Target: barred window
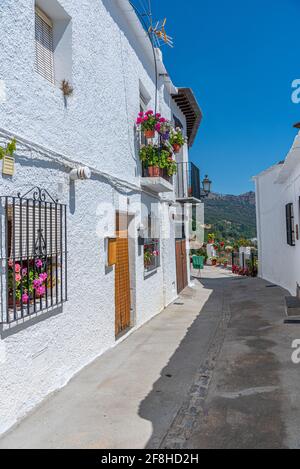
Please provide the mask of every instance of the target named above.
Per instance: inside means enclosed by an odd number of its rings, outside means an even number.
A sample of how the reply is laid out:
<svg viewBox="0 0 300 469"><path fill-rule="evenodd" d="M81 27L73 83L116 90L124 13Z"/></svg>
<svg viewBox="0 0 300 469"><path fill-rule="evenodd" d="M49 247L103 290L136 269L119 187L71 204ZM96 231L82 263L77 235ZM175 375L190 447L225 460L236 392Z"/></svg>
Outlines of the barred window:
<svg viewBox="0 0 300 469"><path fill-rule="evenodd" d="M147 236L144 240L144 266L145 272L150 272L155 270L160 267L160 225L159 218L153 214L149 214L147 222Z"/></svg>
<svg viewBox="0 0 300 469"><path fill-rule="evenodd" d="M2 322L10 323L58 306L67 301L67 252L66 221L66 206L58 203L45 191L38 188L32 191L32 198L25 196L12 197L8 196L1 197L1 224L3 236L2 257L2 272L5 272L5 280L1 282L5 287L4 296L6 311L2 318Z"/></svg>
<svg viewBox="0 0 300 469"><path fill-rule="evenodd" d="M35 41L36 55L35 68L36 72L52 83L55 84L54 69L54 60L53 37L53 25L51 20L36 6L35 15Z"/></svg>
<svg viewBox="0 0 300 469"><path fill-rule="evenodd" d="M287 239L287 244L291 246L295 246L295 232L294 213L293 205L294 204L290 203L286 205L286 219Z"/></svg>

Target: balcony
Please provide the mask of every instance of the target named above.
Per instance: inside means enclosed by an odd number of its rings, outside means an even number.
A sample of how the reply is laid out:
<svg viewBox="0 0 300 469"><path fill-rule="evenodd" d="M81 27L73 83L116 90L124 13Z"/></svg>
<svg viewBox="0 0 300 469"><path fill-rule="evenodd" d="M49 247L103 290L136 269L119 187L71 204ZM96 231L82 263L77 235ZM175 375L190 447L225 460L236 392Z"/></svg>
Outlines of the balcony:
<svg viewBox="0 0 300 469"><path fill-rule="evenodd" d="M177 163L177 174L175 177L175 188L176 198L179 202L186 203L199 203L201 200L200 173L199 168L192 163L188 162L182 163Z"/></svg>
<svg viewBox="0 0 300 469"><path fill-rule="evenodd" d="M151 167L147 168L143 167L142 174L141 182L141 186L153 192L158 193L173 192L174 189L173 184L173 177L168 176L165 170Z"/></svg>

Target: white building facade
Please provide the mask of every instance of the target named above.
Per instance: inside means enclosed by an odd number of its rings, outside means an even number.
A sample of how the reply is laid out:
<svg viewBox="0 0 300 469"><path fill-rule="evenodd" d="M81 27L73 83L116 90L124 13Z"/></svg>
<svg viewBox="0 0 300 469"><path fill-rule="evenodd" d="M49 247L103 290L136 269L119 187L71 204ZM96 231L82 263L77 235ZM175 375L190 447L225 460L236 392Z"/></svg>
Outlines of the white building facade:
<svg viewBox="0 0 300 469"><path fill-rule="evenodd" d="M2 34L0 41L1 68L0 145L5 146L12 138L16 137L15 167L13 175L0 174L1 226L0 424L0 432L4 432L49 394L66 384L74 374L161 311L177 297L178 293L189 281L189 220L181 219L186 231L178 235L178 199L183 207L188 202L199 211L200 196L190 188L188 171L179 172L184 179L184 188L178 193L178 176L167 181L162 178L144 178L139 158L140 136L134 127L140 108L155 109L168 120L181 124L191 146L201 120L201 112L190 89L176 89L168 76L159 50L155 50L158 71L155 76L153 48L134 11L127 0L83 2L79 0L10 0L0 5ZM9 269L21 263L21 268L36 271L42 250L47 259L46 294L33 304L10 300L9 293L10 274ZM155 265L147 269L144 256L145 244L154 242L158 253ZM188 165L188 144L177 157L179 162ZM82 180L71 179L69 173L85 168ZM184 266L175 254L179 245L185 251ZM193 168L192 187L197 186L197 173ZM64 96L61 89L62 79L68 85ZM28 239L34 248L31 252L27 244ZM127 317L122 311L128 306ZM150 235L150 224L155 233ZM51 270L51 288L48 283Z"/></svg>
<svg viewBox="0 0 300 469"><path fill-rule="evenodd" d="M286 289L294 296L297 292L297 284L300 284L300 249L299 234L300 212L300 134L298 134L291 149L284 162L275 165L258 175L254 177L256 189L256 200L259 262L259 276Z"/></svg>

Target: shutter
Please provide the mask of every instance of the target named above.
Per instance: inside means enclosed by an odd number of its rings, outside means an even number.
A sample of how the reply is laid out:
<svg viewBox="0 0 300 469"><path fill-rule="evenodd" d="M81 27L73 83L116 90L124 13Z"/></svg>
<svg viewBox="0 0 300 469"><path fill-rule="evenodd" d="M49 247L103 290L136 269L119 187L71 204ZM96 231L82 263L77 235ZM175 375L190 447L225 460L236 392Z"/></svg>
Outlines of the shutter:
<svg viewBox="0 0 300 469"><path fill-rule="evenodd" d="M291 203L286 205L286 219L287 239L287 244L291 246L295 246L295 236L294 225L294 221L293 204Z"/></svg>
<svg viewBox="0 0 300 469"><path fill-rule="evenodd" d="M19 205L15 204L15 206L11 205L8 206L8 220L11 220L11 238L9 244L9 256L12 257L15 253L15 259L20 261L21 257L46 256L52 256L60 253L60 249L62 237L62 225L61 221L63 214L62 207L41 204L40 208L38 204L34 205L29 205L27 211L27 204ZM13 219L16 222L13 224Z"/></svg>
<svg viewBox="0 0 300 469"><path fill-rule="evenodd" d="M35 37L36 57L35 68L36 72L52 83L54 84L54 64L53 41L53 26L51 20L42 12L37 7L35 14Z"/></svg>

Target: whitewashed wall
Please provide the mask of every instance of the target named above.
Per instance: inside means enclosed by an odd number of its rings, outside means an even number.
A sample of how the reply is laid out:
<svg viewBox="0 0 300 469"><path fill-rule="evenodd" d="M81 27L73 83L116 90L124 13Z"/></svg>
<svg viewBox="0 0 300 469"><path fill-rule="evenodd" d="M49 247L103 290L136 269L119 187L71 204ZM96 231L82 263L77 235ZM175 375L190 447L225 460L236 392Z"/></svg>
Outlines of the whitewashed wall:
<svg viewBox="0 0 300 469"><path fill-rule="evenodd" d="M69 169L64 167L61 154L139 186L139 177L134 124L139 108L139 86L140 80L152 99L149 106L154 107L153 63L145 56L140 43L114 2L97 0L61 0L60 3L72 20L72 79L74 94L65 107L61 91L34 72L34 2L26 0L6 0L0 4L0 23L1 29L0 52L1 58L0 79L5 81L6 101L0 104L0 128L10 132L58 153L58 163L53 163L51 152L39 152L18 144L15 175L12 179L0 177L0 195L24 193L34 185L45 187L53 196L57 196L68 205L68 286L69 300L57 315L45 317L9 331L2 331L0 343L0 433L7 429L51 392L64 385L79 370L115 344L114 272L105 270L104 240L97 235L97 227L104 222L100 206L104 203L117 203L120 194L133 208L140 204L141 196L138 190L118 189L94 174L91 180L70 185L68 175ZM135 269L134 276L134 316L136 328L148 320L176 297L175 243L173 238L162 241L162 265L154 275L144 279L143 255L136 244L132 245L131 269ZM161 90L159 108L167 118L171 117L170 98L160 83ZM114 218L104 220L110 232L114 231ZM184 119L177 108L178 116L184 123Z"/></svg>
<svg viewBox="0 0 300 469"><path fill-rule="evenodd" d="M262 278L286 288L292 295L296 295L296 288L298 282L300 285L300 241L296 239L296 246L292 247L287 244L287 239L285 205L292 202L294 206L295 225L300 223L299 205L300 189L300 166L299 153L294 155L290 154L293 159L292 164L290 157L283 166L283 164L276 165L266 171L255 177L256 190L259 260L259 274ZM279 182L279 180L289 168L289 173L284 177L284 181Z"/></svg>

